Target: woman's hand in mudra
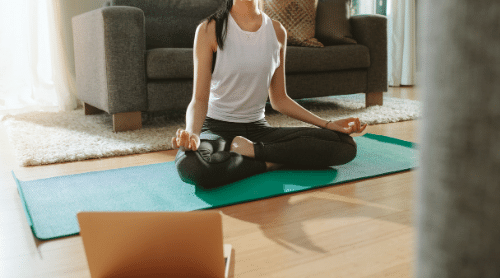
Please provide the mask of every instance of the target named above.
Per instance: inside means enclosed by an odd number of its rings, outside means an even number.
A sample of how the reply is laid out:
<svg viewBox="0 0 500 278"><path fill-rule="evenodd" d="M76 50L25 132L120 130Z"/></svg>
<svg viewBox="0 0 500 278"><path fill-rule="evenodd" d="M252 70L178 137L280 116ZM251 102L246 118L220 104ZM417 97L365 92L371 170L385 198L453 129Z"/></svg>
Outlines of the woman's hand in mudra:
<svg viewBox="0 0 500 278"><path fill-rule="evenodd" d="M361 125L359 118L345 118L347 119L343 119L335 121L329 122L326 126L326 128L332 130L344 133L346 134L359 133L363 132L367 126L367 124L366 124L362 126Z"/></svg>
<svg viewBox="0 0 500 278"><path fill-rule="evenodd" d="M176 137L172 137L172 145L174 149L178 149L179 148L183 151L190 151L188 150L196 151L198 148L200 144L200 139L198 135L194 134L182 129L178 129L176 133Z"/></svg>

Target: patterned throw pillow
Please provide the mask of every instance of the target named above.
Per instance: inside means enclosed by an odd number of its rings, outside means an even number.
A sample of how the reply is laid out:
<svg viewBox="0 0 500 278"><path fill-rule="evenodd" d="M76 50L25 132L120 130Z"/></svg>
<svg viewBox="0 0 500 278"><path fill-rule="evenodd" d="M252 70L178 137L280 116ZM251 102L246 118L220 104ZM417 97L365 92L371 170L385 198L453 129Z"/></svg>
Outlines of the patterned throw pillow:
<svg viewBox="0 0 500 278"><path fill-rule="evenodd" d="M349 21L351 6L351 0L319 0L317 7L316 18L316 24L315 37L325 45L351 44L355 44L357 43L352 37Z"/></svg>
<svg viewBox="0 0 500 278"><path fill-rule="evenodd" d="M316 9L318 0L264 0L264 12L271 18L280 22L284 26L287 31L287 40L289 45L312 47L324 47L324 45L315 38L315 29Z"/></svg>

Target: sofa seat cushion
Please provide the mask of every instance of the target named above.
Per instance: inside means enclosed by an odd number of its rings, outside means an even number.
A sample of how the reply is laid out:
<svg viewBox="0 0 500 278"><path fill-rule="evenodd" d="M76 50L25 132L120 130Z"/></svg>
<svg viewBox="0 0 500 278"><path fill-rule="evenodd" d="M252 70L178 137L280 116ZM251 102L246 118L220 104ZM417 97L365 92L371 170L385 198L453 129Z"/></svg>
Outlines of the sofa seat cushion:
<svg viewBox="0 0 500 278"><path fill-rule="evenodd" d="M299 73L322 72L366 68L370 66L370 62L369 49L365 46L357 44L355 45L342 45L326 46L322 48L287 46L286 60L285 69L286 73ZM165 79L188 78L193 78L194 74L193 53L193 48L159 48L148 50L146 54L146 69L148 79Z"/></svg>
<svg viewBox="0 0 500 278"><path fill-rule="evenodd" d="M146 51L146 74L148 79L164 79L187 78L194 78L193 48L157 48Z"/></svg>
<svg viewBox="0 0 500 278"><path fill-rule="evenodd" d="M286 60L285 69L286 73L299 73L322 72L352 69L366 68L370 66L370 61L369 48L363 45L358 44L354 45L340 45L326 46L322 48L303 47L293 46L287 46Z"/></svg>

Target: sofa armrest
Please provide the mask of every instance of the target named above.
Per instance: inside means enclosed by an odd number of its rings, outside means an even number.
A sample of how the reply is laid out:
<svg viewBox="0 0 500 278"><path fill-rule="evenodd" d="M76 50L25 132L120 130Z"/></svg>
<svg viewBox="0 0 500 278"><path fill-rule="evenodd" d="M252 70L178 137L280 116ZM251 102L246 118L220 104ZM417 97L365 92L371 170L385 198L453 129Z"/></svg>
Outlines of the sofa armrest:
<svg viewBox="0 0 500 278"><path fill-rule="evenodd" d="M367 79L367 86L366 93L375 92L386 92L388 89L388 70L387 37L387 17L380 15L355 15L350 18L351 30L354 38L358 43L366 46L369 48L370 58L370 67L368 68Z"/></svg>
<svg viewBox="0 0 500 278"><path fill-rule="evenodd" d="M145 59L146 46L144 14L142 10L134 7L116 6L114 7L106 7L85 13L72 18L75 56L75 65L77 89L79 99L110 114L148 110L146 82Z"/></svg>

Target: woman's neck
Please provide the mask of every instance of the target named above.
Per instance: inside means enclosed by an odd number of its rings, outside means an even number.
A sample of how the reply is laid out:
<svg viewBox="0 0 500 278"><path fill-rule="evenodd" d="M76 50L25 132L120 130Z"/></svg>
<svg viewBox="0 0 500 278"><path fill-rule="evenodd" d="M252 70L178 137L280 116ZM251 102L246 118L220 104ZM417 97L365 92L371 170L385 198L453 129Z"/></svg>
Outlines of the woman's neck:
<svg viewBox="0 0 500 278"><path fill-rule="evenodd" d="M255 19L260 16L261 13L258 6L258 1L260 0L233 0L233 6L231 10L231 12L241 18L241 17L245 18L250 19L250 20Z"/></svg>

